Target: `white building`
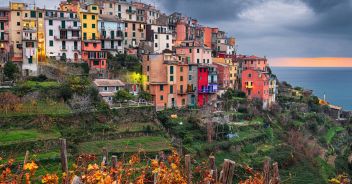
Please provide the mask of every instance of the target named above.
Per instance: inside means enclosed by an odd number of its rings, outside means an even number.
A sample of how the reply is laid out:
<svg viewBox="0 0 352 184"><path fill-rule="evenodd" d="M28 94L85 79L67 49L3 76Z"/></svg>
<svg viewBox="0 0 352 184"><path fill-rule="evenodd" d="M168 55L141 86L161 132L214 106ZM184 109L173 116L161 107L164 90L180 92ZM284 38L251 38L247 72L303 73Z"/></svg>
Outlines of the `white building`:
<svg viewBox="0 0 352 184"><path fill-rule="evenodd" d="M122 90L125 86L125 84L119 80L101 79L95 79L94 82L95 86L98 88L99 94L108 104L112 104L113 102L113 98L117 91Z"/></svg>
<svg viewBox="0 0 352 184"><path fill-rule="evenodd" d="M124 23L119 20L116 16L110 15L101 15L98 22L98 26L101 37L100 35L102 46L102 50L104 50L108 51L112 54L114 55L124 53L123 34L124 27Z"/></svg>
<svg viewBox="0 0 352 184"><path fill-rule="evenodd" d="M151 46L153 49L153 53L163 53L163 52L165 49L172 50L172 33L168 28L168 26L151 25L147 25L146 33L147 35L147 39L145 39L149 42L151 42Z"/></svg>
<svg viewBox="0 0 352 184"><path fill-rule="evenodd" d="M77 14L73 12L68 12L53 10L46 10L45 21L46 53L46 56L55 59L60 60L65 60L68 62L81 62L81 25Z"/></svg>
<svg viewBox="0 0 352 184"><path fill-rule="evenodd" d="M23 29L22 36L23 60L22 67L23 75L26 76L35 76L37 75L38 65L38 55L37 51L38 47L37 28L25 27Z"/></svg>

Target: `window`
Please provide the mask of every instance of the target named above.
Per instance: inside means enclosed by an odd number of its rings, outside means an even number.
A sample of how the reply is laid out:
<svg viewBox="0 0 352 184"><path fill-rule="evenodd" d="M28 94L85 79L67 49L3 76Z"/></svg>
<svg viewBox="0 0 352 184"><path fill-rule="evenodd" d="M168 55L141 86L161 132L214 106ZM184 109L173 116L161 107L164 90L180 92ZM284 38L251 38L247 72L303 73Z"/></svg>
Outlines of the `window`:
<svg viewBox="0 0 352 184"><path fill-rule="evenodd" d="M170 94L171 94L175 93L173 91L173 85L170 85Z"/></svg>
<svg viewBox="0 0 352 184"><path fill-rule="evenodd" d="M180 72L183 72L183 67L181 65L180 70Z"/></svg>
<svg viewBox="0 0 352 184"><path fill-rule="evenodd" d="M97 47L97 43L93 43L93 47L96 48Z"/></svg>
<svg viewBox="0 0 352 184"><path fill-rule="evenodd" d="M73 18L73 13L70 13L70 18Z"/></svg>
<svg viewBox="0 0 352 184"><path fill-rule="evenodd" d="M77 27L77 21L74 21L73 24L74 27Z"/></svg>
<svg viewBox="0 0 352 184"><path fill-rule="evenodd" d="M172 76L170 76L170 81L173 82L174 81L174 77Z"/></svg>
<svg viewBox="0 0 352 184"><path fill-rule="evenodd" d="M83 34L83 39L86 40L87 38L87 33L85 31Z"/></svg>
<svg viewBox="0 0 352 184"><path fill-rule="evenodd" d="M95 24L92 24L92 28L95 28Z"/></svg>
<svg viewBox="0 0 352 184"><path fill-rule="evenodd" d="M31 11L30 14L31 18L36 18L36 11Z"/></svg>
<svg viewBox="0 0 352 184"><path fill-rule="evenodd" d="M185 99L182 99L182 105L185 105Z"/></svg>
<svg viewBox="0 0 352 184"><path fill-rule="evenodd" d="M250 77L252 76L250 72L248 75L248 78L252 78Z"/></svg>
<svg viewBox="0 0 352 184"><path fill-rule="evenodd" d="M136 37L136 33L134 31L132 35L134 37Z"/></svg>
<svg viewBox="0 0 352 184"><path fill-rule="evenodd" d="M98 7L94 6L93 5L92 10L97 10L97 8Z"/></svg>
<svg viewBox="0 0 352 184"><path fill-rule="evenodd" d="M200 60L198 58L197 61L198 65L200 62Z"/></svg>
<svg viewBox="0 0 352 184"><path fill-rule="evenodd" d="M54 43L51 39L49 42L49 46L52 47L54 46Z"/></svg>
<svg viewBox="0 0 352 184"><path fill-rule="evenodd" d="M128 37L128 32L125 32L125 37Z"/></svg>
<svg viewBox="0 0 352 184"><path fill-rule="evenodd" d="M92 15L92 20L95 20L95 15Z"/></svg>
<svg viewBox="0 0 352 184"><path fill-rule="evenodd" d="M20 12L17 12L17 16L20 16Z"/></svg>
<svg viewBox="0 0 352 184"><path fill-rule="evenodd" d="M183 81L183 76L180 76L180 81Z"/></svg>
<svg viewBox="0 0 352 184"><path fill-rule="evenodd" d="M189 65L189 71L192 71L192 67L193 66Z"/></svg>
<svg viewBox="0 0 352 184"><path fill-rule="evenodd" d="M118 5L118 11L121 11L121 5Z"/></svg>
<svg viewBox="0 0 352 184"><path fill-rule="evenodd" d="M25 17L28 17L28 15L29 14L25 13Z"/></svg>
<svg viewBox="0 0 352 184"><path fill-rule="evenodd" d="M200 53L200 51L201 50L197 49L197 53Z"/></svg>
<svg viewBox="0 0 352 184"><path fill-rule="evenodd" d="M64 17L64 13L62 11L60 14L60 17Z"/></svg>
<svg viewBox="0 0 352 184"><path fill-rule="evenodd" d="M97 60L96 59L93 63L93 65L97 66L98 64L99 66L99 61Z"/></svg>
<svg viewBox="0 0 352 184"><path fill-rule="evenodd" d="M74 50L78 50L78 46L77 41L74 41Z"/></svg>
<svg viewBox="0 0 352 184"><path fill-rule="evenodd" d="M105 49L105 41L103 39L101 42L102 49Z"/></svg>
<svg viewBox="0 0 352 184"><path fill-rule="evenodd" d="M112 3L111 4L110 2L109 7L112 8Z"/></svg>
<svg viewBox="0 0 352 184"><path fill-rule="evenodd" d="M20 26L20 22L17 22L17 26Z"/></svg>
<svg viewBox="0 0 352 184"><path fill-rule="evenodd" d="M189 49L189 53L192 53L192 49Z"/></svg>
<svg viewBox="0 0 352 184"><path fill-rule="evenodd" d="M42 18L42 12L39 12L38 16L40 17L38 18Z"/></svg>
<svg viewBox="0 0 352 184"><path fill-rule="evenodd" d="M155 39L158 39L158 35L156 33L155 35Z"/></svg>
<svg viewBox="0 0 352 184"><path fill-rule="evenodd" d="M86 42L84 43L85 47L88 47L88 43Z"/></svg>
<svg viewBox="0 0 352 184"><path fill-rule="evenodd" d="M163 95L160 95L160 99L162 102L163 98Z"/></svg>
<svg viewBox="0 0 352 184"><path fill-rule="evenodd" d="M83 16L83 19L87 19L87 15L85 13Z"/></svg>
<svg viewBox="0 0 352 184"><path fill-rule="evenodd" d="M189 75L189 81L193 80L192 79L192 75Z"/></svg>
<svg viewBox="0 0 352 184"><path fill-rule="evenodd" d="M169 43L166 43L166 48L169 48Z"/></svg>
<svg viewBox="0 0 352 184"><path fill-rule="evenodd" d="M158 43L155 43L155 47L158 47Z"/></svg>
<svg viewBox="0 0 352 184"><path fill-rule="evenodd" d="M53 30L50 29L49 32L49 36L53 36Z"/></svg>
<svg viewBox="0 0 352 184"><path fill-rule="evenodd" d="M53 24L53 20L49 20L49 25L52 26Z"/></svg>
<svg viewBox="0 0 352 184"><path fill-rule="evenodd" d="M160 91L164 91L164 85L160 85Z"/></svg>
<svg viewBox="0 0 352 184"><path fill-rule="evenodd" d="M170 66L170 74L174 74L174 66Z"/></svg>
<svg viewBox="0 0 352 184"><path fill-rule="evenodd" d="M135 31L136 29L136 25L134 24L132 24L132 30Z"/></svg>
<svg viewBox="0 0 352 184"><path fill-rule="evenodd" d="M95 33L92 33L92 38L94 41L96 37L94 36L96 36Z"/></svg>
<svg viewBox="0 0 352 184"><path fill-rule="evenodd" d="M166 40L169 40L169 35L166 35Z"/></svg>

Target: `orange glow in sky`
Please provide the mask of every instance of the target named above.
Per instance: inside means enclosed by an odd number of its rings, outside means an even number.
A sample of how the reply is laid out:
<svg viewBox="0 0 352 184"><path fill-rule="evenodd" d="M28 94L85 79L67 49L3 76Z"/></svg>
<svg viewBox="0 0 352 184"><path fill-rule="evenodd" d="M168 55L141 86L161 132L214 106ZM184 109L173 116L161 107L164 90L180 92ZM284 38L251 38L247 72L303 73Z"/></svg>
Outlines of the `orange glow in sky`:
<svg viewBox="0 0 352 184"><path fill-rule="evenodd" d="M273 58L269 59L270 66L289 67L352 67L352 58Z"/></svg>

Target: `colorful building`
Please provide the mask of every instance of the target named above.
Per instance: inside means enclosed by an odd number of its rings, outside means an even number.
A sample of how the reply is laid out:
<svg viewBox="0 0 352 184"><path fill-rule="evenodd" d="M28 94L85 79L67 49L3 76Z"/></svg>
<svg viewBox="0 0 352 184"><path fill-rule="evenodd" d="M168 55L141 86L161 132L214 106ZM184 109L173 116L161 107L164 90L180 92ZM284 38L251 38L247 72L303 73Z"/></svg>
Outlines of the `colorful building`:
<svg viewBox="0 0 352 184"><path fill-rule="evenodd" d="M172 50L172 32L170 31L169 30L167 26L155 25L147 25L146 30L146 44L148 44L151 49L151 53L163 53L164 50L169 49L167 50Z"/></svg>
<svg viewBox="0 0 352 184"><path fill-rule="evenodd" d="M123 34L124 27L124 23L119 20L119 19L112 15L100 15L98 23L102 48L102 50L110 52L113 55L121 54L124 53Z"/></svg>
<svg viewBox="0 0 352 184"><path fill-rule="evenodd" d="M88 63L91 69L94 69L98 72L100 76L103 76L107 66L106 59L107 61L107 54L104 50L103 52L100 38L100 34L98 30L98 21L100 10L98 5L94 4L90 4L83 8L79 9L79 15L82 28L82 60Z"/></svg>
<svg viewBox="0 0 352 184"><path fill-rule="evenodd" d="M223 63L217 62L213 62L213 64L217 67L218 75L218 82L219 88L223 89L227 89L231 87L230 82L230 65Z"/></svg>
<svg viewBox="0 0 352 184"><path fill-rule="evenodd" d="M250 68L251 69L247 69L242 72L242 91L246 93L247 97L252 100L254 99L258 99L262 101L263 103L263 108L265 109L269 107L275 102L276 90L276 78L270 74L262 71Z"/></svg>
<svg viewBox="0 0 352 184"><path fill-rule="evenodd" d="M11 20L10 13L10 9L8 8L0 8L0 69L3 65L3 64L10 60L10 51L9 28L10 18Z"/></svg>
<svg viewBox="0 0 352 184"><path fill-rule="evenodd" d="M216 94L218 91L218 87L217 74L216 67L214 66L198 65L198 107L201 107L205 105L213 99L216 98Z"/></svg>
<svg viewBox="0 0 352 184"><path fill-rule="evenodd" d="M237 72L238 74L237 68L238 70L237 62L235 62L231 56L232 55L228 55L222 58L218 57L217 58L213 58L213 63L216 64L216 63L223 64L227 65L229 69L228 68L229 76L229 86L227 87L234 88L238 85L236 84L237 80ZM218 68L220 74L222 69L221 66L220 68ZM219 81L221 77L219 75Z"/></svg>
<svg viewBox="0 0 352 184"><path fill-rule="evenodd" d="M46 53L47 57L58 60L64 60L68 62L81 62L81 25L77 13L69 11L46 10L45 17L45 26L46 48Z"/></svg>
<svg viewBox="0 0 352 184"><path fill-rule="evenodd" d="M147 76L147 89L153 97L153 101L155 105L157 110L161 110L165 108L181 108L187 106L187 68L187 64L178 62L177 59L173 53L165 51L163 54L157 54L143 55L143 74Z"/></svg>
<svg viewBox="0 0 352 184"><path fill-rule="evenodd" d="M177 46L175 47L176 51L176 55L180 57L178 58L186 58L186 59L189 63L200 64L212 64L212 50L209 48L204 47L202 46L198 43L194 41L183 41L180 46Z"/></svg>

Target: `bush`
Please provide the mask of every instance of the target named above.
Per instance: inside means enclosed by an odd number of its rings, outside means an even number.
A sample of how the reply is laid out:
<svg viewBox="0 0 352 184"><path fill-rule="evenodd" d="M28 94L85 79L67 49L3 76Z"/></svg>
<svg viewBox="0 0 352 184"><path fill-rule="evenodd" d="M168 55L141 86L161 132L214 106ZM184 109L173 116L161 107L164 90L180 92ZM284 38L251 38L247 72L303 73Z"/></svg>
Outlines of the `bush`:
<svg viewBox="0 0 352 184"><path fill-rule="evenodd" d="M134 98L132 94L131 94L126 90L118 90L120 91L116 92L115 96L113 97L113 101L116 102L122 102L126 101L131 100Z"/></svg>
<svg viewBox="0 0 352 184"><path fill-rule="evenodd" d="M16 77L19 72L19 70L17 66L17 65L12 62L7 62L4 67L4 76L9 80L15 80Z"/></svg>

